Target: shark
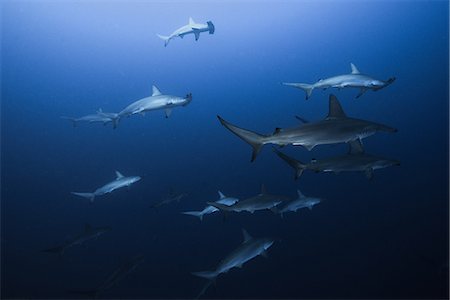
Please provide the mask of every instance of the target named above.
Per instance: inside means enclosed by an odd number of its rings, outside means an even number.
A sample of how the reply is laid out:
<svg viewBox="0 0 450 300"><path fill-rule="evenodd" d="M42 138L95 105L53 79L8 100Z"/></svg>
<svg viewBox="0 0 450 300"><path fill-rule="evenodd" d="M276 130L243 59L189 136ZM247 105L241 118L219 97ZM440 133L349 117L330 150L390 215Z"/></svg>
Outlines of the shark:
<svg viewBox="0 0 450 300"><path fill-rule="evenodd" d="M351 63L351 73L349 74L340 75L324 79L321 79L315 83L311 84L303 83L291 83L283 82L282 84L286 86L290 86L301 89L306 92L306 99L310 99L313 89L326 89L330 87L340 89L349 87L350 88L359 88L359 92L356 97L357 99L364 94L368 90L377 91L388 86L394 82L396 78L392 77L385 81L373 78L370 76L361 73L353 63Z"/></svg>
<svg viewBox="0 0 450 300"><path fill-rule="evenodd" d="M271 209L274 213L279 214L282 218L284 213L289 212L297 212L297 210L304 208L309 208L307 209L312 210L313 206L317 205L318 204L322 201L320 198L312 197L308 197L302 194L300 190L297 190L298 198L285 203L285 204L274 207Z"/></svg>
<svg viewBox="0 0 450 300"><path fill-rule="evenodd" d="M209 205L208 205L201 211L190 211L182 212L182 214L189 215L197 217L202 221L203 220L203 216L206 215L219 211L216 207ZM215 201L215 203L221 204L229 206L234 204L239 201L239 199L225 196L221 191L218 191L219 196L219 200Z"/></svg>
<svg viewBox="0 0 450 300"><path fill-rule="evenodd" d="M159 202L153 204L149 207L156 208L158 208L164 205L166 205L176 201L177 202L181 201L180 200L188 195L187 193L176 193L171 190L167 196Z"/></svg>
<svg viewBox="0 0 450 300"><path fill-rule="evenodd" d="M181 27L168 36L161 35L157 34L157 36L163 40L164 40L164 44L165 48L169 43L170 41L171 40L177 37L183 38L185 35L190 34L194 34L196 42L199 38L201 32L209 32L209 34L214 34L215 30L215 28L214 24L210 21L209 20L206 24L196 23L190 16L188 24Z"/></svg>
<svg viewBox="0 0 450 300"><path fill-rule="evenodd" d="M97 240L99 236L111 231L111 227L93 227L89 224L86 224L84 231L73 238L69 240L58 246L50 248L43 250L43 252L52 253L58 254L62 256L67 249L77 245L81 245L91 240Z"/></svg>
<svg viewBox="0 0 450 300"><path fill-rule="evenodd" d="M148 97L138 100L129 105L117 114L116 120L117 119L136 114L145 114L145 112L155 110L159 110L163 109L165 112L165 117L168 118L171 114L173 108L180 106L185 106L189 104L192 100L192 93L187 94L184 98L176 96L162 94L160 90L154 85L152 87L152 95Z"/></svg>
<svg viewBox="0 0 450 300"><path fill-rule="evenodd" d="M193 275L207 279L210 281L214 281L221 274L226 273L233 268L242 268L244 263L245 263L260 255L266 257L267 257L267 250L274 244L274 240L270 238L254 238L244 229L242 230L243 236L243 243L237 248L228 255L222 260L214 271L210 271L192 272Z"/></svg>
<svg viewBox="0 0 450 300"><path fill-rule="evenodd" d="M128 187L132 185L134 183L142 179L141 178L140 176L132 176L126 177L120 173L121 172L116 171L116 179L95 190L94 192L90 193L72 192L72 194L89 199L91 203L92 202L93 202L96 196L98 196L110 193L120 188L124 187Z"/></svg>
<svg viewBox="0 0 450 300"><path fill-rule="evenodd" d="M137 255L123 263L112 272L98 287L94 289L81 291L82 290L74 291L70 291L70 293L74 294L90 296L92 298L97 298L99 294L115 286L120 281L125 278L128 274L132 273L136 268L144 262L144 255Z"/></svg>
<svg viewBox="0 0 450 300"><path fill-rule="evenodd" d="M68 120L72 122L73 127L77 127L78 123L80 122L95 123L103 123L103 125L105 125L109 123L112 123L114 130L117 126L118 114L116 113L111 113L103 112L102 109L99 109L96 114L92 114L84 116L77 118L63 116L60 118Z"/></svg>
<svg viewBox="0 0 450 300"><path fill-rule="evenodd" d="M349 142L349 150L347 154L318 160L314 159L309 163L306 164L289 156L274 148L274 152L282 159L290 165L295 170L295 174L294 178L297 179L303 174L304 170L309 170L317 172L332 172L336 174L351 171L364 172L368 179L372 179L374 170L380 169L392 166L400 166L400 161L393 159L389 159L376 156L365 153L365 151L361 141L357 140Z"/></svg>
<svg viewBox="0 0 450 300"><path fill-rule="evenodd" d="M397 129L381 124L369 121L348 117L343 110L338 100L335 95L331 94L329 98L329 112L327 117L323 120L315 122L307 122L295 127L286 129L276 128L272 134L264 135L245 129L239 127L230 123L219 116L217 116L222 125L253 147L251 161L253 162L263 146L266 144L273 144L281 146L285 146L290 144L296 146L302 146L310 151L318 145L345 143L365 138L371 136L377 132L383 131L386 132L397 132Z"/></svg>
<svg viewBox="0 0 450 300"><path fill-rule="evenodd" d="M231 205L227 205L216 202L207 202L207 204L216 208L223 212L241 212L246 211L252 213L252 214L256 211L261 210L270 209L276 206L285 201L289 201L289 197L285 196L268 194L266 190L264 185L262 185L260 194L241 201L239 201Z"/></svg>

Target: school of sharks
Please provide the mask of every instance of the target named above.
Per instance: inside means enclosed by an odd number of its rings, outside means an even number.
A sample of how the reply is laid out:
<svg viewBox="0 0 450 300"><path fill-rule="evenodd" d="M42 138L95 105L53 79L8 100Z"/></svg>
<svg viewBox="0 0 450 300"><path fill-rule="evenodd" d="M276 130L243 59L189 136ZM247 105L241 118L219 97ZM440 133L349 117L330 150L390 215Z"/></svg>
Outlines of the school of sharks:
<svg viewBox="0 0 450 300"><path fill-rule="evenodd" d="M399 161L370 154L364 149L363 140L379 132L394 133L398 130L386 125L348 115L335 94L324 95L316 92L314 97L328 97L328 115L322 120L310 121L301 116L296 116L296 125L290 128L275 128L272 134L257 133L257 129L245 129L232 122L234 116L225 116L217 115L218 122L226 129L251 147L251 162L255 161L264 145L271 144L274 155L293 170L295 180L299 179L305 171L338 173L345 172L359 172L369 179L373 178L375 170L400 165ZM281 217L288 213L294 213L305 208L311 210L323 200L318 196L304 195L301 190L296 190L296 197L272 194L262 185L261 190L254 195L245 199L238 195L226 195L218 190L218 200L206 202L203 209L179 212L184 215L194 217L201 221L208 215L219 212L225 215L233 213L254 213L264 210L268 210ZM151 95L132 102L118 112L108 112L100 109L93 114L80 117L60 117L69 120L75 128L81 122L92 123L111 124L112 128L119 130L120 122L127 122L135 115L143 115L155 110L163 110L165 118L169 118L175 108L187 107L194 98L190 92L183 96L170 95L153 85ZM199 270L192 270L192 274L205 280L205 286L196 297L201 297L212 283L216 283L216 279L234 268L242 268L244 264L259 256L266 257L270 248L276 245L276 239L267 237L254 237L242 228L243 242L224 258L217 257L217 266L199 266ZM312 91L319 90L352 88L357 90L356 98L360 98L369 90L378 91L395 82L395 76L384 80L376 79L359 71L355 64L351 63L349 73L322 79L314 83L283 82L279 87L288 86L302 90L307 100L313 98ZM137 174L126 174L116 171L115 178L101 186L84 186L75 191L70 191L74 196L92 202L122 188L128 188L144 179ZM73 294L96 298L103 292L113 287L123 278L144 262L144 256L139 254L120 265L96 287L71 291ZM337 156L303 162L284 153L282 148L289 145L300 146L310 151L319 146L332 144L348 144L348 152ZM43 252L63 255L69 248L94 240L111 231L110 227L96 227L86 224L85 229L72 239L58 245L52 245ZM170 35L157 35L167 48L170 41L190 35L198 41L202 33L214 34L215 28L213 22L197 23L190 17L188 24L177 29ZM171 193L168 197L151 206L156 208L189 196L183 193Z"/></svg>

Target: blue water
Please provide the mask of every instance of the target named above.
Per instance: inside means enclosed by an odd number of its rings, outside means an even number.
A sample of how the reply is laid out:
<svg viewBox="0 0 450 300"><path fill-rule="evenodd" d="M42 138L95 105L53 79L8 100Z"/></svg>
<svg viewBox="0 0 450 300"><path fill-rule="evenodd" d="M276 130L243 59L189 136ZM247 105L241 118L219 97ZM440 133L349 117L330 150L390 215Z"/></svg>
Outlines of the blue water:
<svg viewBox="0 0 450 300"><path fill-rule="evenodd" d="M277 237L267 259L260 257L218 278L217 285L207 290L205 298L448 298L448 220L449 22L447 1L354 1L173 2L7 1L2 3L1 30L1 99L1 211L2 239L1 290L3 298L78 298L68 291L96 288L120 264L137 254L143 254L146 261L113 288L100 293L99 298L195 298L205 282L190 272L214 269L218 262L242 242L241 228L246 228L254 237ZM390 87L355 98L357 89L334 91L348 116L375 121L399 129L395 134L380 133L363 140L367 152L400 160L401 166L376 171L372 181L360 173L322 174L307 172L297 181L293 181L293 171L266 146L254 163L250 163L251 148L219 124L217 114L238 125L261 133L298 125L294 115L317 121L327 116L329 91L315 90L310 100L305 101L303 91L280 85L280 81L314 82L321 78L350 72L351 61L363 72L380 79L398 78ZM204 208L205 202L218 200L217 190L242 199L257 194L263 182L269 192L295 197L298 187L304 194L327 199L313 209L289 214L282 219L268 211L253 214L209 215L201 222L179 212ZM82 124L75 129L59 116L84 116L98 110L117 112L133 101L150 95L153 83L164 93L182 96L192 91L193 101L188 106L175 109L168 120L160 110L122 120L117 129L97 124ZM138 175L144 178L129 188L96 199L91 206L87 200L70 195L70 191L90 191L114 179L115 169L126 175ZM68 249L63 257L40 252L82 232L85 222L95 226L111 226L113 230L94 241ZM196 43L193 36L172 40L166 48L156 34L167 34L187 23L190 16L201 23L211 20L216 25L214 36L203 32ZM310 152L300 147L287 146L282 151L304 161L346 153L346 145L320 146ZM161 200L170 189L188 193L186 198L154 210L148 206Z"/></svg>

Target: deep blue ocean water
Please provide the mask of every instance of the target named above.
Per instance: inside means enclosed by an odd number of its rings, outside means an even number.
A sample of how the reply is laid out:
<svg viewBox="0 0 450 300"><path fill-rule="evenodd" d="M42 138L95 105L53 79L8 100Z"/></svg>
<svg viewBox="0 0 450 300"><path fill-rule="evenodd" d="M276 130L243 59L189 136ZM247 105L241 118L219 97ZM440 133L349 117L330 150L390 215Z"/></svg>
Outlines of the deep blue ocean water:
<svg viewBox="0 0 450 300"><path fill-rule="evenodd" d="M99 298L194 298L206 282L190 272L214 269L218 262L242 242L242 227L255 237L277 237L266 258L258 257L218 278L216 286L208 288L205 298L448 298L448 233L449 9L447 1L192 1L63 1L4 1L1 5L1 293L3 298L75 298L69 291L94 289L120 264L137 254L143 254L146 261L114 287L99 294ZM402 165L375 171L372 181L360 173L324 174L306 173L296 182L292 170L265 146L255 162L250 163L251 148L219 124L217 114L238 125L262 133L298 125L295 115L317 121L327 116L329 92L336 94L348 116L375 121L397 128L397 134L379 133L363 141L367 152L400 160ZM282 219L269 211L228 215L225 219L218 213L204 217L203 223L179 212L202 209L207 201L218 200L217 191L243 199L258 194L263 183L269 192L295 197L297 188L307 195L326 199L312 210L288 214ZM192 91L193 101L186 107L176 108L167 120L162 110L123 119L116 130L97 124L81 124L76 129L59 116L83 116L99 110L117 112L135 100L150 96L153 83L164 93L182 96ZM280 85L280 81L315 82L320 78L349 73L351 61L363 72L383 80L395 75L397 79L390 87L355 98L357 89L315 91L307 102L302 91ZM93 204L69 193L73 191L90 191L114 179L114 170L144 178L127 189L97 198ZM112 226L112 231L86 244L68 249L62 257L40 251L59 244L83 231L86 222L94 226ZM187 23L189 17L200 23L210 20L215 23L215 34L202 33L197 43L192 35L173 40L166 48L156 34L167 34ZM304 161L347 153L346 145L319 146L310 152L300 147L286 146L282 151ZM149 205L162 200L170 189L189 194L185 199L153 210Z"/></svg>

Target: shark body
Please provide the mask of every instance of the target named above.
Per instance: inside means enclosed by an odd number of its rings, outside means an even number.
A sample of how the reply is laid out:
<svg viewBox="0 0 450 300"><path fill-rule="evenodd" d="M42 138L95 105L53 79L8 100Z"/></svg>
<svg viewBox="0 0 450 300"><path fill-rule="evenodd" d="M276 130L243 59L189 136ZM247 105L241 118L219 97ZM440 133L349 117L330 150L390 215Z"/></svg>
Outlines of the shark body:
<svg viewBox="0 0 450 300"><path fill-rule="evenodd" d="M210 21L209 20L206 24L196 23L190 16L188 24L181 27L168 36L165 36L157 34L157 36L163 40L165 44L165 48L171 40L177 37L183 38L185 35L192 34L196 37L195 38L196 42L199 38L201 32L209 32L209 34L214 34L215 30L215 28L214 24Z"/></svg>
<svg viewBox="0 0 450 300"><path fill-rule="evenodd" d="M283 217L283 214L287 212L296 212L300 209L307 208L311 211L313 207L321 202L321 198L312 197L308 197L302 194L300 190L297 190L298 198L285 203L275 207L271 209L275 213L280 214L281 217Z"/></svg>
<svg viewBox="0 0 450 300"><path fill-rule="evenodd" d="M77 245L81 245L91 240L96 240L100 236L107 232L111 231L111 227L93 227L88 224L85 225L85 230L81 233L75 237L58 246L50 248L43 250L43 252L52 253L56 253L62 256L67 249Z"/></svg>
<svg viewBox="0 0 450 300"><path fill-rule="evenodd" d="M243 232L244 240L242 244L228 255L222 260L214 271L193 272L192 274L209 280L214 281L219 275L227 272L233 268L242 268L243 264L260 255L266 256L267 252L266 252L273 244L275 240L268 238L263 238L257 239L250 236L244 229Z"/></svg>
<svg viewBox="0 0 450 300"><path fill-rule="evenodd" d="M331 172L338 174L341 172L350 172L348 171L365 172L367 179L372 179L374 170L385 168L390 166L401 165L398 160L383 158L365 153L364 149L360 141L356 139L356 141L349 142L349 152L344 155L317 160L313 160L309 163L306 164L287 155L276 149L274 149L275 153L295 170L295 179L299 178L305 170L310 170L316 172Z"/></svg>
<svg viewBox="0 0 450 300"><path fill-rule="evenodd" d="M184 98L176 96L162 94L158 88L153 85L152 90L152 95L134 102L128 106L118 113L117 117L120 118L136 114L145 114L145 112L155 110L164 110L166 118L170 116L173 108L181 106L185 106L189 104L192 100L192 94L189 94Z"/></svg>
<svg viewBox="0 0 450 300"><path fill-rule="evenodd" d="M372 135L379 131L392 132L397 132L395 128L373 122L347 117L342 108L338 100L334 95L330 95L329 102L329 111L328 115L324 120L302 124L296 127L283 129L277 127L272 135L262 135L246 129L241 128L230 123L218 116L218 118L222 125L243 140L252 146L253 149L251 161L254 161L261 149L266 144L273 144L281 146L291 145L304 147L308 150L311 150L318 145L344 143L363 139Z"/></svg>
<svg viewBox="0 0 450 300"><path fill-rule="evenodd" d="M289 197L280 195L274 195L268 194L263 184L262 186L261 193L253 197L239 201L231 205L222 204L215 202L207 202L207 204L216 208L224 212L241 212L246 211L252 213L259 210L263 210L270 209L285 201L289 200Z"/></svg>
<svg viewBox="0 0 450 300"><path fill-rule="evenodd" d="M139 176L132 176L126 177L120 173L121 172L116 171L116 179L97 189L93 192L92 193L88 193L72 192L72 194L89 199L92 203L97 195L98 196L110 193L116 190L124 187L128 187L132 184L140 180L142 178Z"/></svg>
<svg viewBox="0 0 450 300"><path fill-rule="evenodd" d="M356 66L351 62L351 73L332 77L326 79L322 79L313 84L301 83L282 83L283 85L290 86L304 90L306 94L306 99L309 99L314 89L319 89L336 88L340 89L345 88L357 88L361 90L356 97L357 99L364 94L367 90L371 90L376 91L381 89L389 85L395 81L395 77L392 77L385 81L376 79L364 74L360 73Z"/></svg>
<svg viewBox="0 0 450 300"><path fill-rule="evenodd" d="M82 117L76 118L63 116L60 118L65 119L71 121L73 125L73 127L77 127L79 122L96 123L101 123L104 125L109 124L107 123L112 123L114 130L117 126L117 120L118 114L116 113L110 113L104 112L100 109L99 109L96 114L87 115Z"/></svg>
<svg viewBox="0 0 450 300"><path fill-rule="evenodd" d="M206 207L201 211L190 211L182 212L182 214L189 215L197 217L202 221L203 220L203 216L209 214L213 213L219 210L216 207L209 205ZM221 191L218 191L219 196L219 200L215 201L215 203L222 204L228 206L230 206L234 204L239 201L239 199L225 196Z"/></svg>

